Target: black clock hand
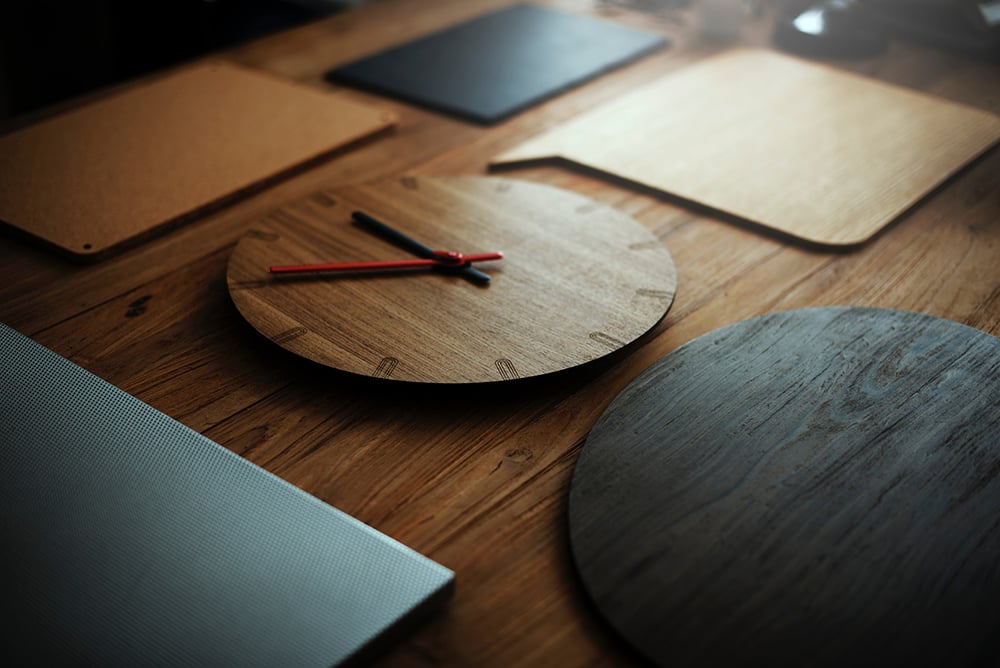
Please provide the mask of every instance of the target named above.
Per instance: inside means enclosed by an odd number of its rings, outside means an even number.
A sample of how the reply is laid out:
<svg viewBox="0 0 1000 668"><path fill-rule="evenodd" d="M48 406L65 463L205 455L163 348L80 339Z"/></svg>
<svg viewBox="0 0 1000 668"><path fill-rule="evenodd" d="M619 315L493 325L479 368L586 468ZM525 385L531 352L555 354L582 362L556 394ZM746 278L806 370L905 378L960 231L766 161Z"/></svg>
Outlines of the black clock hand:
<svg viewBox="0 0 1000 668"><path fill-rule="evenodd" d="M354 211L351 216L355 221L395 245L423 258L436 258L435 250L380 221L360 211ZM448 270L461 275L478 284L485 285L489 283L491 279L490 275L468 265Z"/></svg>

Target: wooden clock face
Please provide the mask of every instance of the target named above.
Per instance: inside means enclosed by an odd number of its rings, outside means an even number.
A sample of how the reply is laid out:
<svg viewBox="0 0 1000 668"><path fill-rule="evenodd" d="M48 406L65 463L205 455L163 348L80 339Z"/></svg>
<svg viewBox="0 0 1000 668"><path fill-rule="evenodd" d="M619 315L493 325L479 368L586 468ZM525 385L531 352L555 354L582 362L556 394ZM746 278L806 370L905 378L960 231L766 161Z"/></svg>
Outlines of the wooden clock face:
<svg viewBox="0 0 1000 668"><path fill-rule="evenodd" d="M483 177L408 177L324 191L290 204L255 222L236 248L229 262L227 280L232 299L243 316L262 334L289 351L328 366L355 374L401 381L456 384L513 380L561 371L606 356L651 330L669 309L675 293L676 271L670 255L657 238L636 220L605 205L550 186L515 180ZM475 265L493 279L485 287L460 276L427 269L361 274L274 275L267 271L273 265L401 259L414 257L351 221L358 210L433 248L471 253L503 251L504 259Z"/></svg>

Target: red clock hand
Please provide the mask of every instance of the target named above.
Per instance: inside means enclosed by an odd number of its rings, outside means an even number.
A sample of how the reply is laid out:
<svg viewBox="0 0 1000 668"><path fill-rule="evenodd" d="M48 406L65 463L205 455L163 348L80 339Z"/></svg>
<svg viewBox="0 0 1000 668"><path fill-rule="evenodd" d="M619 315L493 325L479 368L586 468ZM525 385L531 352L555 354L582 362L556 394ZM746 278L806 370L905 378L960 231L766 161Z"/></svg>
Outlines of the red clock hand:
<svg viewBox="0 0 1000 668"><path fill-rule="evenodd" d="M503 254L499 252L472 254L463 254L456 251L434 251L434 257L428 258L399 260L293 265L278 265L269 267L268 272L276 274L319 272L354 271L372 271L439 266L444 267L463 267L473 262L499 260L503 258Z"/></svg>

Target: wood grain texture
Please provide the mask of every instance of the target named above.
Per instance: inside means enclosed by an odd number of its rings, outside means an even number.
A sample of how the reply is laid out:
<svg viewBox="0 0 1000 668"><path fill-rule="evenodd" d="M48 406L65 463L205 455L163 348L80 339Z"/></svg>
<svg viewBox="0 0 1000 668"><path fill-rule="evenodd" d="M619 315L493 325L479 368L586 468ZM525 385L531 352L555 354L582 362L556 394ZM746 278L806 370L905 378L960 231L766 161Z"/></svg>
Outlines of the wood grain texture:
<svg viewBox="0 0 1000 668"><path fill-rule="evenodd" d="M573 466L589 431L614 397L646 368L688 341L725 325L770 312L831 304L871 305L925 312L1000 334L1000 151L993 149L920 202L885 232L847 253L823 252L722 221L719 217L640 188L556 166L532 165L510 175L559 188L620 211L644 225L670 252L679 271L679 292L666 317L624 355L530 382L459 386L372 382L329 371L288 352L256 333L233 306L226 282L227 263L238 240L271 212L335 188L408 176L486 175L490 158L562 123L702 61L721 48L700 42L685 24L584 0L538 0L544 5L664 33L673 46L487 129L371 94L341 88L337 95L398 115L398 129L100 263L76 265L14 237L0 240L0 319L241 455L456 571L458 588L449 606L416 633L400 640L376 665L394 668L548 666L584 668L645 665L589 602L573 566L566 527L566 499ZM229 61L317 88L328 68L511 3L506 0L380 0L216 55ZM1000 114L1000 66L899 42L883 58L834 64L839 69ZM767 16L744 25L740 45L768 46L773 20Z"/></svg>
<svg viewBox="0 0 1000 668"><path fill-rule="evenodd" d="M621 349L651 329L671 307L676 285L676 271L669 253L647 229L624 214L574 194L543 185L505 179L465 177L443 178L404 178L329 191L286 207L257 222L241 241L230 259L227 282L237 308L256 329L285 349L322 364L360 375L392 380L435 383L472 383L515 380L557 372L593 361ZM503 251L504 260L476 265L494 278L488 286L478 286L461 277L426 271L406 271L389 274L278 276L266 271L272 265L402 259L412 256L350 221L353 211L361 211L434 248L469 253Z"/></svg>
<svg viewBox="0 0 1000 668"><path fill-rule="evenodd" d="M498 155L492 165L558 158L590 167L689 200L811 242L830 245L851 245L866 241L944 180L1000 139L1000 116L787 56L758 50L738 50L723 54L651 84Z"/></svg>
<svg viewBox="0 0 1000 668"><path fill-rule="evenodd" d="M396 122L392 114L316 90L223 62L192 65L160 79L124 91L0 138L0 218L12 227L77 258L97 259L169 225L218 205L360 139L390 127Z"/></svg>
<svg viewBox="0 0 1000 668"><path fill-rule="evenodd" d="M642 374L608 407L589 436L574 472L569 501L570 533L575 560L588 591L616 628L660 665L992 665L1000 656L1000 513L1000 339L947 320L896 310L826 307L766 315L711 332L677 349Z"/></svg>

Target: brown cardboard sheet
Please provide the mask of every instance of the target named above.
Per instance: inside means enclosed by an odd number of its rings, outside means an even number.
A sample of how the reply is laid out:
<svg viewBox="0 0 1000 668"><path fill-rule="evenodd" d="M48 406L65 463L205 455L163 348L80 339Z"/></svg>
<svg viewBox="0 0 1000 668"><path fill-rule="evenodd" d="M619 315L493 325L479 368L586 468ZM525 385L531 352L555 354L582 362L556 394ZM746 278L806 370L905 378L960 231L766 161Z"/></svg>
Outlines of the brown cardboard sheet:
<svg viewBox="0 0 1000 668"><path fill-rule="evenodd" d="M395 124L392 114L361 105L341 96L226 63L216 62L191 66L17 131L0 138L0 221L76 258L97 259L236 198Z"/></svg>

